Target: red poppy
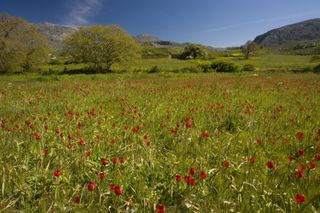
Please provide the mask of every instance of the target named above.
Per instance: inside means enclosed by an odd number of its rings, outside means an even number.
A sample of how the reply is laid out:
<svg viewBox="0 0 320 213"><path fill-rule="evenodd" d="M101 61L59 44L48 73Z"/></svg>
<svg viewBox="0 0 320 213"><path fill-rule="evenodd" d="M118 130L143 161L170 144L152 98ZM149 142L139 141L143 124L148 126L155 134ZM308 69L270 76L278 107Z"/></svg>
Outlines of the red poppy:
<svg viewBox="0 0 320 213"><path fill-rule="evenodd" d="M192 124L188 123L186 123L185 126L187 128L191 128L192 126Z"/></svg>
<svg viewBox="0 0 320 213"><path fill-rule="evenodd" d="M116 158L112 158L112 160L111 160L113 164L114 164L118 163L118 159Z"/></svg>
<svg viewBox="0 0 320 213"><path fill-rule="evenodd" d="M209 133L202 133L201 137L204 138L209 138Z"/></svg>
<svg viewBox="0 0 320 213"><path fill-rule="evenodd" d="M115 186L114 189L113 189L116 195L119 196L122 194L122 191L120 187L119 186Z"/></svg>
<svg viewBox="0 0 320 213"><path fill-rule="evenodd" d="M71 140L74 138L73 134L70 133L68 136L68 139Z"/></svg>
<svg viewBox="0 0 320 213"><path fill-rule="evenodd" d="M276 166L274 162L272 161L268 161L266 165L269 169L275 169Z"/></svg>
<svg viewBox="0 0 320 213"><path fill-rule="evenodd" d="M190 168L189 171L190 174L193 175L196 173L196 169L194 168Z"/></svg>
<svg viewBox="0 0 320 213"><path fill-rule="evenodd" d="M298 132L297 133L297 137L300 141L301 140L304 134L302 134L304 133L300 131Z"/></svg>
<svg viewBox="0 0 320 213"><path fill-rule="evenodd" d="M230 164L228 161L224 161L223 164L224 167L227 168L231 165Z"/></svg>
<svg viewBox="0 0 320 213"><path fill-rule="evenodd" d="M44 155L48 155L49 153L50 152L46 149L42 151Z"/></svg>
<svg viewBox="0 0 320 213"><path fill-rule="evenodd" d="M306 169L306 166L304 164L300 164L299 166L300 170L302 170Z"/></svg>
<svg viewBox="0 0 320 213"><path fill-rule="evenodd" d="M314 160L319 161L320 161L320 154L315 154L313 157Z"/></svg>
<svg viewBox="0 0 320 213"><path fill-rule="evenodd" d="M177 130L171 130L171 134L176 135L177 134Z"/></svg>
<svg viewBox="0 0 320 213"><path fill-rule="evenodd" d="M156 209L156 213L165 213L165 206L162 204L157 204Z"/></svg>
<svg viewBox="0 0 320 213"><path fill-rule="evenodd" d="M301 203L305 202L305 196L301 194L296 194L295 197L296 202Z"/></svg>
<svg viewBox="0 0 320 213"><path fill-rule="evenodd" d="M58 177L62 175L64 173L60 170L56 170L53 172L54 176Z"/></svg>
<svg viewBox="0 0 320 213"><path fill-rule="evenodd" d="M181 176L180 175L176 175L175 178L176 181L179 182L181 181Z"/></svg>
<svg viewBox="0 0 320 213"><path fill-rule="evenodd" d="M143 138L145 140L149 139L148 138L148 135L144 135Z"/></svg>
<svg viewBox="0 0 320 213"><path fill-rule="evenodd" d="M305 154L304 150L298 150L297 153L299 156L303 156Z"/></svg>
<svg viewBox="0 0 320 213"><path fill-rule="evenodd" d="M86 156L84 157L89 157L93 154L92 153L91 151L86 151L84 155Z"/></svg>
<svg viewBox="0 0 320 213"><path fill-rule="evenodd" d="M102 167L103 166L107 165L109 161L105 159L102 159L101 162Z"/></svg>
<svg viewBox="0 0 320 213"><path fill-rule="evenodd" d="M95 190L96 186L97 185L93 182L89 182L87 186L88 190L91 191Z"/></svg>
<svg viewBox="0 0 320 213"><path fill-rule="evenodd" d="M313 169L317 166L316 165L314 162L310 162L309 164L309 168L312 169Z"/></svg>
<svg viewBox="0 0 320 213"><path fill-rule="evenodd" d="M98 173L98 176L100 180L103 180L105 178L105 174L103 172L99 172L101 173Z"/></svg>
<svg viewBox="0 0 320 213"><path fill-rule="evenodd" d="M299 178L303 177L304 173L304 172L300 170L301 171L297 171L295 174L296 177Z"/></svg>
<svg viewBox="0 0 320 213"><path fill-rule="evenodd" d="M289 162L293 161L295 159L293 157L289 156L288 159Z"/></svg>
<svg viewBox="0 0 320 213"><path fill-rule="evenodd" d="M146 145L149 146L152 144L150 141L149 142L145 142Z"/></svg>
<svg viewBox="0 0 320 213"><path fill-rule="evenodd" d="M199 178L203 180L207 177L207 174L203 171L201 171L200 175L199 173Z"/></svg>
<svg viewBox="0 0 320 213"><path fill-rule="evenodd" d="M82 198L78 195L74 197L74 202L76 203L80 203L81 199Z"/></svg>
<svg viewBox="0 0 320 213"><path fill-rule="evenodd" d="M72 149L73 145L72 143L68 144L67 147L68 149Z"/></svg>
<svg viewBox="0 0 320 213"><path fill-rule="evenodd" d="M256 158L254 157L252 157L248 159L248 162L252 164L256 163Z"/></svg>

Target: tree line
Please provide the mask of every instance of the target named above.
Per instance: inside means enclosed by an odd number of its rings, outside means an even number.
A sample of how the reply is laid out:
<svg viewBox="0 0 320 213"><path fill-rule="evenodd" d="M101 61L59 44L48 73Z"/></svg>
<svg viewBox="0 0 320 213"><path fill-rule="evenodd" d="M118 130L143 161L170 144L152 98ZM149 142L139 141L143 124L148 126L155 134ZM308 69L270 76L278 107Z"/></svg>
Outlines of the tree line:
<svg viewBox="0 0 320 213"><path fill-rule="evenodd" d="M65 39L63 43L63 55L70 58L79 63L85 63L89 65L91 69L99 72L110 71L112 64L117 63L135 61L141 57L141 48L130 34L120 27L115 25L108 26L91 26L81 27L75 32ZM4 14L0 14L0 73L13 72L22 72L35 70L40 65L46 63L49 59L49 54L52 50L46 37L37 31L37 27L20 18ZM207 59L207 52L205 46L194 44L188 44L180 56L181 59ZM246 58L249 58L250 54L258 47L255 43L249 41L242 49Z"/></svg>

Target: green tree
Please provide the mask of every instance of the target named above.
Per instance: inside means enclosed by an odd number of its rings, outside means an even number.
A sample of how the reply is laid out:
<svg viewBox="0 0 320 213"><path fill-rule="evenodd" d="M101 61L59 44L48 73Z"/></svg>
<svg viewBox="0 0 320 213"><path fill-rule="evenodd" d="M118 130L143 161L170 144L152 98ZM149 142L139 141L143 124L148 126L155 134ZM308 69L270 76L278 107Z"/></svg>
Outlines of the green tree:
<svg viewBox="0 0 320 213"><path fill-rule="evenodd" d="M112 24L111 26L101 26L81 27L78 31L74 33L64 41L64 53L67 55L72 57L79 62L88 63L93 66L94 70L99 71L105 70L109 71L114 63L118 63L132 61L140 57L140 48L133 38L125 31L121 28Z"/></svg>
<svg viewBox="0 0 320 213"><path fill-rule="evenodd" d="M44 63L48 59L49 47L47 39L41 34L37 31L36 27L29 24L24 20L20 18L15 17L5 14L0 14L0 72L21 71L30 71L40 64Z"/></svg>
<svg viewBox="0 0 320 213"><path fill-rule="evenodd" d="M259 48L258 44L256 42L252 41L248 41L245 45L241 47L241 49L245 57L245 59L249 59L250 55L254 54Z"/></svg>
<svg viewBox="0 0 320 213"><path fill-rule="evenodd" d="M193 44L189 44L184 48L184 52L182 54L182 58L185 59L191 58L192 59L203 59L207 58L207 52L205 48L201 45Z"/></svg>

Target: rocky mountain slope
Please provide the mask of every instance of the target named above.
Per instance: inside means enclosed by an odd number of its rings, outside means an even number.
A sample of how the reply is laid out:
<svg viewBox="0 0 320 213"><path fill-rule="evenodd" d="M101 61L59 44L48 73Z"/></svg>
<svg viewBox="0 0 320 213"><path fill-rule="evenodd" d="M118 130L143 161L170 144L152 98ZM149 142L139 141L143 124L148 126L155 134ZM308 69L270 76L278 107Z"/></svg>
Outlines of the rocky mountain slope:
<svg viewBox="0 0 320 213"><path fill-rule="evenodd" d="M264 34L260 35L255 38L255 42L262 46L269 47L270 47L287 44L293 44L299 42L311 41L315 41L320 40L320 17L319 19L315 19L309 20L294 24L289 25L276 29L274 29Z"/></svg>

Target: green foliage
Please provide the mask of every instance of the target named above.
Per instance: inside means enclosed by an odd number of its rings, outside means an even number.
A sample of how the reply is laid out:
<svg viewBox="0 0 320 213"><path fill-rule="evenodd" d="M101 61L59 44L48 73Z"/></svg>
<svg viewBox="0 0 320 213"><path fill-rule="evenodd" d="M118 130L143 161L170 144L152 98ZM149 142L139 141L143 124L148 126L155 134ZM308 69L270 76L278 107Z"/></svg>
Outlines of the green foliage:
<svg viewBox="0 0 320 213"><path fill-rule="evenodd" d="M140 55L140 49L136 42L129 34L118 26L113 25L111 26L102 26L82 27L65 40L64 45L64 50L65 54L71 56L76 60L83 63L89 63L94 70L98 70L100 71L105 70L110 71L111 66L115 63L125 62L132 61L139 59Z"/></svg>
<svg viewBox="0 0 320 213"><path fill-rule="evenodd" d="M142 58L147 58L145 59L154 58L176 58L181 54L182 50L177 48L170 48L156 47L146 43L147 44L142 45Z"/></svg>
<svg viewBox="0 0 320 213"><path fill-rule="evenodd" d="M183 53L181 54L181 58L184 59L206 59L208 55L207 50L201 45L194 44L190 44L186 46Z"/></svg>
<svg viewBox="0 0 320 213"><path fill-rule="evenodd" d="M320 61L320 55L314 55L316 56L312 56L310 60L311 63L318 62Z"/></svg>
<svg viewBox="0 0 320 213"><path fill-rule="evenodd" d="M317 65L313 68L313 71L316 73L320 73L320 64L319 64Z"/></svg>
<svg viewBox="0 0 320 213"><path fill-rule="evenodd" d="M255 71L256 69L256 67L254 65L250 64L245 64L242 69L244 71Z"/></svg>
<svg viewBox="0 0 320 213"><path fill-rule="evenodd" d="M238 71L238 67L233 63L224 61L217 61L219 62L214 62L211 64L211 68L217 72L236 72Z"/></svg>
<svg viewBox="0 0 320 213"><path fill-rule="evenodd" d="M39 65L44 63L48 59L49 47L47 39L37 31L35 27L30 25L23 19L9 16L1 19L0 22L0 73L9 72L13 72L30 71L35 69Z"/></svg>

